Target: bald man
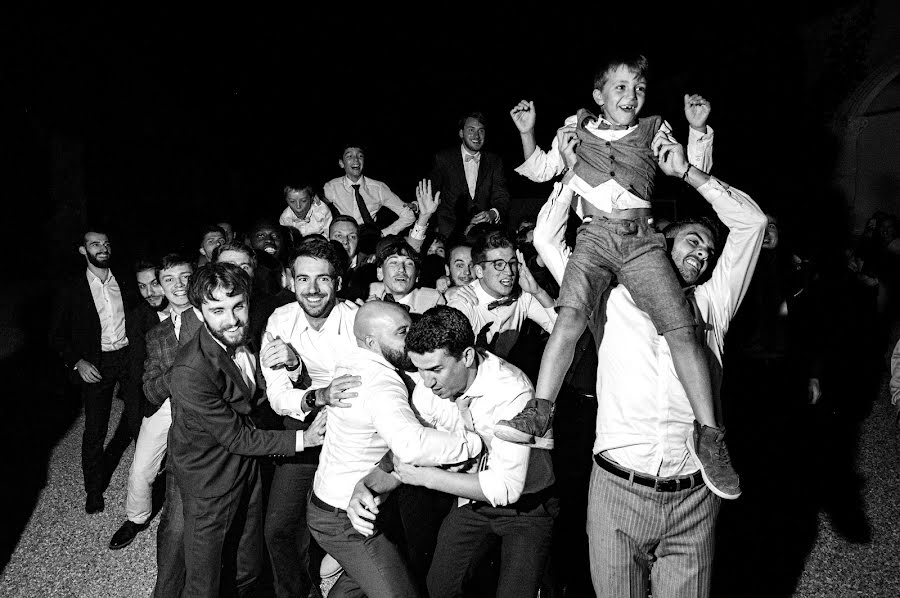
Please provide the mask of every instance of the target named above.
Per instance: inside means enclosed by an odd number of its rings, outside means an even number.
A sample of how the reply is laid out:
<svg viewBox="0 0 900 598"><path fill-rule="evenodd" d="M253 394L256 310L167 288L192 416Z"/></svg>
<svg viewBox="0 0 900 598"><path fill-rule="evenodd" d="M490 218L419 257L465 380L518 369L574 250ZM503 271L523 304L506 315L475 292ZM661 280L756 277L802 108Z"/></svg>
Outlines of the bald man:
<svg viewBox="0 0 900 598"><path fill-rule="evenodd" d="M421 465L456 464L478 456L483 449L480 437L472 432L451 433L425 427L418 421L408 401L408 390L399 372L413 369L405 353L405 336L412 322L408 313L400 304L372 300L357 311L353 332L358 346L339 361L337 373L349 372L361 379L361 386L348 395L342 408L328 407L328 428L307 509L307 518L312 535L324 550L339 562L345 570L331 591L335 595L357 595L360 591L370 598L420 595L395 542L383 531L364 538L354 530L346 512L355 484L391 451L401 460Z"/></svg>

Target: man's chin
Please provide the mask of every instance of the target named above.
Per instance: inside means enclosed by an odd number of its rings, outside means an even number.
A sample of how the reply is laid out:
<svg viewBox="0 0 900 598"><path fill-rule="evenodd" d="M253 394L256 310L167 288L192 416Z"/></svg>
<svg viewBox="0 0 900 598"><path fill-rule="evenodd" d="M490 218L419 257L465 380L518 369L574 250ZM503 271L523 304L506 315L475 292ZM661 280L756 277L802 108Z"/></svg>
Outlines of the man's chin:
<svg viewBox="0 0 900 598"><path fill-rule="evenodd" d="M230 332L226 332L219 330L211 331L214 337L227 347L236 348L247 344L249 340L249 327L245 325L236 331Z"/></svg>

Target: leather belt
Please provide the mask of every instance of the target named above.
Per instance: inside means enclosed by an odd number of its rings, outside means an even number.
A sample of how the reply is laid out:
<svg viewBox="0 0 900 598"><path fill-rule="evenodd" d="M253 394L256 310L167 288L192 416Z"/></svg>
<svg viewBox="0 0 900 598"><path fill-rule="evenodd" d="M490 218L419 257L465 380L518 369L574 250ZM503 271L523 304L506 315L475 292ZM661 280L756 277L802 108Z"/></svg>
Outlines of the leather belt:
<svg viewBox="0 0 900 598"><path fill-rule="evenodd" d="M702 475L699 470L692 475L672 478L659 478L640 474L620 467L596 453L594 459L598 466L608 472L618 477L640 485L652 488L658 492L675 492L703 485Z"/></svg>
<svg viewBox="0 0 900 598"><path fill-rule="evenodd" d="M325 502L315 495L315 493L310 493L310 502L317 507L323 510L334 514L345 513L346 511L337 507L335 507Z"/></svg>

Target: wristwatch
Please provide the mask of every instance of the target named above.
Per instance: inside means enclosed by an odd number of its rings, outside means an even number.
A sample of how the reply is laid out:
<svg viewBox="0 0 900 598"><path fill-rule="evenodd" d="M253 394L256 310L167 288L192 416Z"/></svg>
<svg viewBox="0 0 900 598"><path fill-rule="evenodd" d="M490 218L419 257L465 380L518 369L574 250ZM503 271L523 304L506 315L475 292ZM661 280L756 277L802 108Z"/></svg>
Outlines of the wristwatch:
<svg viewBox="0 0 900 598"><path fill-rule="evenodd" d="M316 410L318 407L316 403L316 393L318 389L312 389L307 392L304 398L304 401L307 407L312 411Z"/></svg>

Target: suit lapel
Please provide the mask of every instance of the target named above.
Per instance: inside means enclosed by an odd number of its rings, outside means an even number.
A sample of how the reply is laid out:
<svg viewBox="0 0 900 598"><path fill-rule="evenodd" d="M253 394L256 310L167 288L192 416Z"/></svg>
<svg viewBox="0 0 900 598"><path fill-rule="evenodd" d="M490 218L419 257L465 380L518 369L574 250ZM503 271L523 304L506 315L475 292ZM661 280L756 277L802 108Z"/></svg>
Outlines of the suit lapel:
<svg viewBox="0 0 900 598"><path fill-rule="evenodd" d="M481 152L478 171L476 179L475 191L475 195L472 199L476 206L479 204L476 198L479 194L479 190L484 182L485 177L488 170L487 159L488 161L487 155L483 152Z"/></svg>
<svg viewBox="0 0 900 598"><path fill-rule="evenodd" d="M468 190L468 186L461 149L458 149L454 154L453 162L456 174L462 182L462 186L466 195L469 195Z"/></svg>
<svg viewBox="0 0 900 598"><path fill-rule="evenodd" d="M197 318L193 308L189 308L182 313L182 317L181 328L179 336L179 346L182 346L191 340L196 334L202 325L201 321Z"/></svg>

